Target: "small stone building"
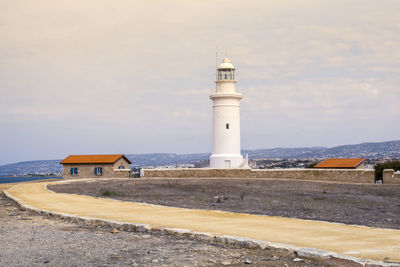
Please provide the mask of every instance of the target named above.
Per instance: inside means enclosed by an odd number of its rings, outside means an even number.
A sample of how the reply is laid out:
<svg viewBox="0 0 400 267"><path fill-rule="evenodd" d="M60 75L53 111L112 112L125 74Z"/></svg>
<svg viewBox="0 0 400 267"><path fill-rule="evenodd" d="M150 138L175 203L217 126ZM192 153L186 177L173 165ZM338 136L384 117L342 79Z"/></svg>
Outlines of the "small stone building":
<svg viewBox="0 0 400 267"><path fill-rule="evenodd" d="M127 157L122 154L118 154L114 155L71 155L66 158L59 163L63 165L63 177L67 179L76 178L127 178L131 177L131 170L129 166L131 163Z"/></svg>
<svg viewBox="0 0 400 267"><path fill-rule="evenodd" d="M320 163L314 166L314 168L325 169L364 169L364 163L366 159L364 158L341 158L337 159L327 159Z"/></svg>

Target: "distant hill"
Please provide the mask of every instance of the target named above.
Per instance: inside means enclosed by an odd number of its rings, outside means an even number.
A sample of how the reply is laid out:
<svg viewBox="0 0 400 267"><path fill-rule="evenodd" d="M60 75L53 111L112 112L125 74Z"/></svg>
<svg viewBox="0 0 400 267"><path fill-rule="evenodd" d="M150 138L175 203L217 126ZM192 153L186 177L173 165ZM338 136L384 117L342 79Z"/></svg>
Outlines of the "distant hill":
<svg viewBox="0 0 400 267"><path fill-rule="evenodd" d="M208 159L210 155L209 153L187 154L183 154L161 153L156 153L152 154L125 154L133 164L133 166L158 166L162 165L181 164L187 164L195 162L201 160Z"/></svg>
<svg viewBox="0 0 400 267"><path fill-rule="evenodd" d="M243 150L242 154L249 154L249 158L263 158L267 159L276 158L288 159L295 158L320 158L363 157L372 159L381 158L400 158L400 140L398 141L393 141L374 143L366 143L351 145L346 145L329 148L323 147L286 148L261 149L253 150ZM187 164L196 162L202 160L208 160L210 153L186 154L156 153L151 154L125 154L133 162L132 167L149 166L156 166L178 164ZM0 166L0 176L25 174L30 173L40 173L61 172L60 160L41 160L39 161L29 161L10 164Z"/></svg>
<svg viewBox="0 0 400 267"><path fill-rule="evenodd" d="M329 148L315 153L315 157L316 156L320 158L343 157L354 157L377 158L400 158L400 140L396 141L392 141L375 143L364 143L353 145L346 145Z"/></svg>
<svg viewBox="0 0 400 267"><path fill-rule="evenodd" d="M251 158L268 158L266 159L275 158L302 158L313 157L314 159L314 154L328 148L322 147L305 147L303 148L280 148L266 149L248 150L244 150L243 149L242 154L248 154L250 159Z"/></svg>
<svg viewBox="0 0 400 267"><path fill-rule="evenodd" d="M372 159L381 158L400 158L400 140L396 141L392 141L375 143L363 143L359 144L338 146L330 148L322 147L289 148L259 149L261 150L243 150L243 154L249 154L249 158L350 158L363 157Z"/></svg>
<svg viewBox="0 0 400 267"><path fill-rule="evenodd" d="M28 161L16 163L9 164L0 166L0 176L17 175L26 174L52 173L61 172L60 160L38 160L36 161Z"/></svg>

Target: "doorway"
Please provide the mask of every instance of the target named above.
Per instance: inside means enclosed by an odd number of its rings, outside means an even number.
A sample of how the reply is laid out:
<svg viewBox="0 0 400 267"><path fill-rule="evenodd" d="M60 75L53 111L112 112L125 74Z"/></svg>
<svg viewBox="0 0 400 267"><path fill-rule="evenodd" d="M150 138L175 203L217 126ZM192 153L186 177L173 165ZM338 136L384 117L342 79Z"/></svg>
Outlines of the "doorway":
<svg viewBox="0 0 400 267"><path fill-rule="evenodd" d="M225 168L231 168L231 161L229 160L225 160Z"/></svg>

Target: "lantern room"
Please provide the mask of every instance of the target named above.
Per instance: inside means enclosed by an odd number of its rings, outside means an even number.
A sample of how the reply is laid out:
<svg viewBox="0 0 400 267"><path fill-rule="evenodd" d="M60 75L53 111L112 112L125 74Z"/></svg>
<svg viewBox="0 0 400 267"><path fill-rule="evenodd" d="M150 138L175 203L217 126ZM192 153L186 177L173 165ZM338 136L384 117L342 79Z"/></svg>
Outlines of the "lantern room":
<svg viewBox="0 0 400 267"><path fill-rule="evenodd" d="M218 66L217 71L217 79L218 81L229 80L235 80L235 68L231 62L228 58L224 58L222 63Z"/></svg>

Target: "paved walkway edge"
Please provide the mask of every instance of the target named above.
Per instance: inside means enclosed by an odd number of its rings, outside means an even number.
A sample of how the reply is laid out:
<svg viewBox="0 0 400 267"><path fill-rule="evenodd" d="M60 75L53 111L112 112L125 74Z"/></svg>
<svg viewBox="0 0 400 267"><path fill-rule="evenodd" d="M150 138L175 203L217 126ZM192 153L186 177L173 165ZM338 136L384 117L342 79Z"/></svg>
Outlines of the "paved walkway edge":
<svg viewBox="0 0 400 267"><path fill-rule="evenodd" d="M11 194L7 191L18 186L16 185L3 191L6 197L15 202L22 210L26 210L50 218L59 219L64 221L83 225L94 226L103 226L117 229L121 231L134 232L145 232L149 233L154 232L162 232L173 235L180 236L184 236L211 243L215 243L230 247L235 247L257 249L267 249L269 248L284 249L295 252L300 256L318 256L324 258L332 257L352 261L360 264L363 266L373 266L396 267L400 267L400 264L396 263L390 263L359 258L328 251L305 247L301 247L285 244L270 242L237 236L219 236L201 232L196 232L186 229L158 227L153 227L149 224L131 223L101 219L93 217L86 217L38 209L27 204ZM47 183L45 186L50 192L55 193L47 188Z"/></svg>

